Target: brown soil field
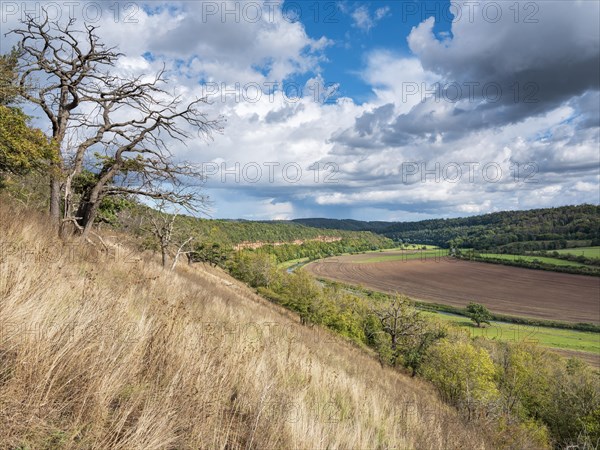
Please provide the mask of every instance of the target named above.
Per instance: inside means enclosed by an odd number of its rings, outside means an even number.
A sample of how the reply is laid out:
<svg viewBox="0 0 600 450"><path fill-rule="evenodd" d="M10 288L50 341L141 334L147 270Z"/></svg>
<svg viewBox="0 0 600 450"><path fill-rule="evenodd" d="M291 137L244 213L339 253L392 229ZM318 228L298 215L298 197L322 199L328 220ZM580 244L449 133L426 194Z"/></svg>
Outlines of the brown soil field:
<svg viewBox="0 0 600 450"><path fill-rule="evenodd" d="M330 258L308 264L305 268L317 277L358 285L385 292L399 292L418 300L463 307L472 301L483 304L495 313L559 321L600 323L600 278L596 277L561 273L458 260L451 258L401 260L369 263L363 261L382 254L362 254Z"/></svg>

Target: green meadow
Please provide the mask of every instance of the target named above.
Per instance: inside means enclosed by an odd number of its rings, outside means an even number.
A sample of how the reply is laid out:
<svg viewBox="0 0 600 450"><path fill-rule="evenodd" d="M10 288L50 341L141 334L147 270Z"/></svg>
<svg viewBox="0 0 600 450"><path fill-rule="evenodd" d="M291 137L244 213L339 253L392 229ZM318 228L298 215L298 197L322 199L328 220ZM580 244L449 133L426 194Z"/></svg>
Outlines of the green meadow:
<svg viewBox="0 0 600 450"><path fill-rule="evenodd" d="M577 256L584 256L587 258L600 258L600 246L595 246L593 247L588 247L572 248L556 250L559 254L569 254Z"/></svg>
<svg viewBox="0 0 600 450"><path fill-rule="evenodd" d="M586 267L586 265L578 262L563 260L557 258L538 256L523 255L503 254L485 253L478 255L483 258L489 258L507 260L513 261L517 260L521 260L529 262L534 262L534 260L544 263L559 266Z"/></svg>
<svg viewBox="0 0 600 450"><path fill-rule="evenodd" d="M464 329L473 337L481 336L502 341L517 341L534 342L546 347L600 354L600 333L588 332L547 327L516 324L501 322L491 322L491 325L480 328L476 327L470 319L462 316L431 312L424 312L424 314L449 323Z"/></svg>

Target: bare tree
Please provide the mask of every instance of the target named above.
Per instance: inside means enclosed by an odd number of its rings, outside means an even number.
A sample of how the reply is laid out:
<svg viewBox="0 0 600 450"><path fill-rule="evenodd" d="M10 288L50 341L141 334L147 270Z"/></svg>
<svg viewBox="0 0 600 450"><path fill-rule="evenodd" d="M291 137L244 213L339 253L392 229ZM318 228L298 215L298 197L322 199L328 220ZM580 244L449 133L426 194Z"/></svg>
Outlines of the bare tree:
<svg viewBox="0 0 600 450"><path fill-rule="evenodd" d="M74 18L63 26L58 23L50 23L45 12L39 19L29 14L23 22L24 28L16 29L10 32L20 36L19 79L20 94L27 100L39 106L52 124L52 136L59 150L58 159L51 171L50 193L50 215L52 220L58 223L60 219L60 181L64 166L63 144L73 111L80 106L81 101L80 88L89 81L95 78L100 79L101 68L113 65L120 55L113 49L107 49L100 43L93 26L86 26L84 33L73 30Z"/></svg>
<svg viewBox="0 0 600 450"><path fill-rule="evenodd" d="M169 255L173 249L173 259L170 270L174 270L180 257L191 253L192 249L186 249L189 244L194 240L193 236L185 238L182 235L176 228L176 220L178 216L178 211L173 214L168 214L165 210L165 202L161 200L156 209L151 210L148 216L150 225L148 231L156 238L161 254L162 267L166 269L168 265Z"/></svg>
<svg viewBox="0 0 600 450"><path fill-rule="evenodd" d="M409 300L405 295L397 294L391 298L391 301L382 307L372 309L372 312L380 322L383 332L390 336L391 344L391 348L393 352L397 351L399 342L402 337L411 336L417 333L424 326L424 320L421 316L420 311L410 305Z"/></svg>
<svg viewBox="0 0 600 450"><path fill-rule="evenodd" d="M420 311L410 304L409 298L401 294L397 294L392 297L390 302L372 309L372 313L380 322L382 333L390 338L389 349L383 347L379 349L381 359L384 354L388 354L384 359L389 359L394 366L401 356L405 367L412 369L412 376L416 375L427 350L438 340L446 336L446 330L438 325L427 320L422 316Z"/></svg>
<svg viewBox="0 0 600 450"><path fill-rule="evenodd" d="M24 28L11 31L20 36L20 84L23 97L40 107L52 123L52 136L60 148L60 154L51 176L50 214L53 220L60 221L60 200L63 200L61 225L72 224L86 237L90 231L103 198L110 195L128 195L143 196L180 205L188 210L197 211L206 205L206 197L199 194L192 180L202 178L202 172L191 163L176 161L167 143L183 143L195 133L206 138L219 129L220 119L211 120L200 110L207 100L203 98L186 101L166 90L167 82L164 68L152 77L122 77L114 73L113 67L122 54L101 44L95 27L86 25L84 31L74 30L74 19L63 25L51 21L44 15L40 20L29 15L23 22ZM90 171L93 175L83 191L75 194L72 183L85 171Z"/></svg>
<svg viewBox="0 0 600 450"><path fill-rule="evenodd" d="M181 255L187 255L189 256L192 252L192 250L185 251L186 246L188 246L194 238L193 237L189 237L180 245L178 247L176 251L174 256L172 265L170 270L173 271L175 268ZM188 260L189 262L189 257Z"/></svg>
<svg viewBox="0 0 600 450"><path fill-rule="evenodd" d="M209 120L199 107L207 102L203 98L184 103L180 97L173 97L159 86L165 82L163 70L150 81L144 83L139 77L132 80L113 79L107 83L107 89L99 94L93 91L85 94L85 99L95 105L102 120L97 124L81 123L88 129L95 129L95 133L77 147L72 170L67 180L81 173L83 160L89 148L97 144L103 145L104 155L99 161L101 165L96 181L82 196L76 214L77 220L85 236L92 224L102 198L108 195L133 194L177 204L189 210L202 209L206 204L206 197L198 194L197 186L185 186L193 179L202 180L203 176L201 170L191 163L176 161L164 138L169 137L172 142L183 142L192 136L188 128L206 136L218 128L218 122ZM119 121L114 118L117 114L122 116L124 111L135 118L125 121ZM70 199L72 194L67 183L64 197Z"/></svg>

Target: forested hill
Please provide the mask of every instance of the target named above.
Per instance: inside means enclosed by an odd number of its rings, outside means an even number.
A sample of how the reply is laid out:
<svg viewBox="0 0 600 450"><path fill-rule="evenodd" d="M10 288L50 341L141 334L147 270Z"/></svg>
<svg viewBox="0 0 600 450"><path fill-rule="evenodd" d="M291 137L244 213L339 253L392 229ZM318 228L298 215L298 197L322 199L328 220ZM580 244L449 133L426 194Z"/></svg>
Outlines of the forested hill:
<svg viewBox="0 0 600 450"><path fill-rule="evenodd" d="M206 219L185 215L174 216L164 211L155 210L132 199L120 202L104 202L99 213L99 221L142 239L146 247L157 246L157 224L160 228L171 229L170 235L173 241L184 242L188 239L193 239L192 247L198 245L217 245L223 248L234 248L238 245L248 243L273 244L315 242L332 246L334 242L339 242L341 246L353 245L353 249L361 248L367 250L393 247L393 242L384 236L367 231L358 231L318 228L288 221L258 221L219 219Z"/></svg>
<svg viewBox="0 0 600 450"><path fill-rule="evenodd" d="M321 219L298 219L293 222L317 227L371 231L399 241L449 246L451 241L461 247L472 247L478 249L495 248L503 246L513 246L515 250L535 250L561 248L578 245L574 241L588 241L585 245L600 245L600 205L579 205L521 211L506 211L476 216L451 219L436 219L414 222L373 222L349 220Z"/></svg>
<svg viewBox="0 0 600 450"><path fill-rule="evenodd" d="M362 221L350 219L309 218L304 218L302 219L294 219L292 222L310 227L319 228L343 230L354 231L364 231L381 232L390 227L395 222L375 221Z"/></svg>
<svg viewBox="0 0 600 450"><path fill-rule="evenodd" d="M345 230L318 228L307 226L297 223L292 223L284 221L267 221L263 222L239 220L208 220L189 217L180 217L179 222L180 226L190 229L214 242L233 245L245 242L257 242L272 243L291 242L297 240L311 240L322 238L360 239L372 243L380 248L386 246L386 239L368 232L359 233L349 230Z"/></svg>

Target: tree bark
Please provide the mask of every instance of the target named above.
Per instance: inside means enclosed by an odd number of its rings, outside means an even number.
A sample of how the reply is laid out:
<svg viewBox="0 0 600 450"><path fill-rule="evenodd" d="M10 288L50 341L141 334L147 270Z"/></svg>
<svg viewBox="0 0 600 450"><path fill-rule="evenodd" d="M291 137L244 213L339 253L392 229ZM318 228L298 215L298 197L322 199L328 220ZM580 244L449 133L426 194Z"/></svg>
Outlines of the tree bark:
<svg viewBox="0 0 600 450"><path fill-rule="evenodd" d="M83 229L81 236L83 238L87 237L91 229L94 222L95 217L97 213L99 202L86 201L81 203L78 209L77 214L77 221Z"/></svg>
<svg viewBox="0 0 600 450"><path fill-rule="evenodd" d="M163 246L161 246L162 265L162 267L166 269L168 260L168 256L167 254L168 252L167 247Z"/></svg>
<svg viewBox="0 0 600 450"><path fill-rule="evenodd" d="M50 219L54 225L58 226L60 221L60 181L53 174L50 181L50 208L49 212L50 214Z"/></svg>

